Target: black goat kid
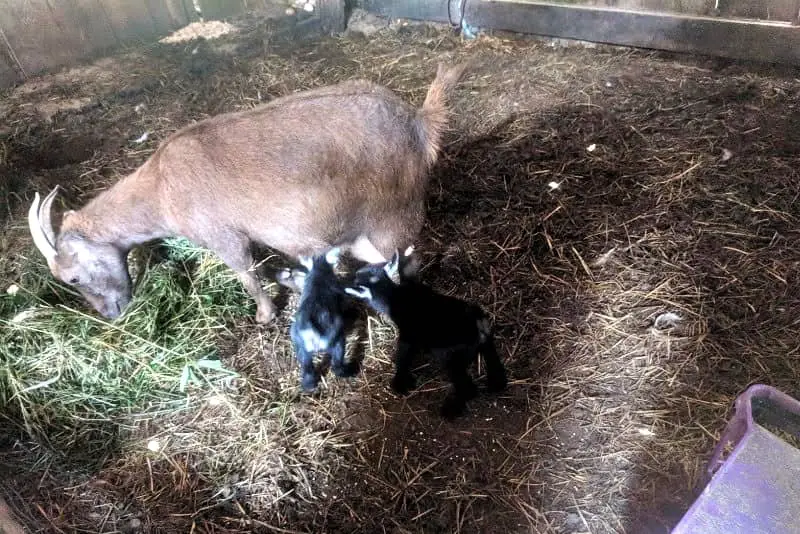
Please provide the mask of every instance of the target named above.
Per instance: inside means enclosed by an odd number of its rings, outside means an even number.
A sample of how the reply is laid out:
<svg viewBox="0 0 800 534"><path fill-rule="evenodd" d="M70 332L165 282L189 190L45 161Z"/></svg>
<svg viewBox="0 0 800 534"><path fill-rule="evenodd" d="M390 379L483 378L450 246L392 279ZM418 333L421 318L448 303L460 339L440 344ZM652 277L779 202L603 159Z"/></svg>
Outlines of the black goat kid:
<svg viewBox="0 0 800 534"><path fill-rule="evenodd" d="M444 367L454 389L440 409L443 417L451 419L463 414L467 401L477 396L477 388L469 373L469 368L480 352L485 360L487 375L487 390L495 392L504 390L508 384L505 369L496 351L490 319L480 307L456 298L437 293L431 288L409 277L401 265L400 255L398 250L388 263L368 265L357 271L353 287L345 287L347 293L366 302L376 311L388 316L397 326L399 334L395 363L396 369L391 386L396 393L405 394L417 385L412 372L412 358L416 351L430 352Z"/></svg>
<svg viewBox="0 0 800 534"><path fill-rule="evenodd" d="M359 371L356 365L348 364L344 361L346 344L345 320L343 314L345 295L341 284L334 270L339 260L340 248L330 249L325 255L319 255L312 258L303 257L299 259L308 272L295 269L279 275L279 280L283 285L301 287L302 291L298 308L290 333L297 359L301 367L301 384L304 390L313 391L317 386L320 379L313 363L315 353L324 352L330 356L332 370L337 377L352 377Z"/></svg>

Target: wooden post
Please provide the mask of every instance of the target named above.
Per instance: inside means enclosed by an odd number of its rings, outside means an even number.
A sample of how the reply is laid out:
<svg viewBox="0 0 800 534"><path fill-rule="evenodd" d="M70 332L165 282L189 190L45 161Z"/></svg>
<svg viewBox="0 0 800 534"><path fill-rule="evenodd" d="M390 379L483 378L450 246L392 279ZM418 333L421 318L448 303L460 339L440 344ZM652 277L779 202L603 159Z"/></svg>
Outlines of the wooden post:
<svg viewBox="0 0 800 534"><path fill-rule="evenodd" d="M7 38L1 26L0 29L0 61L0 87L4 88L12 85L18 81L26 79L26 73L24 68Z"/></svg>
<svg viewBox="0 0 800 534"><path fill-rule="evenodd" d="M324 32L331 33L336 33L343 32L346 26L345 9L345 0L317 0L317 8L319 12L321 26Z"/></svg>

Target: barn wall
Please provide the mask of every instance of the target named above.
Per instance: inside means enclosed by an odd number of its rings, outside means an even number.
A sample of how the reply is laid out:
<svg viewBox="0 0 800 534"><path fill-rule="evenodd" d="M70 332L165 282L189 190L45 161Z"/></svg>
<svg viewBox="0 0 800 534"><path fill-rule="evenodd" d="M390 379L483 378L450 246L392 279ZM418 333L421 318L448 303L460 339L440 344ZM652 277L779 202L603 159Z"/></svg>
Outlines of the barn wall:
<svg viewBox="0 0 800 534"><path fill-rule="evenodd" d="M0 87L7 87L30 76L69 65L108 51L118 46L138 42L151 42L198 19L192 0L0 0ZM217 19L233 15L258 6L258 0L198 0L204 19Z"/></svg>
<svg viewBox="0 0 800 534"><path fill-rule="evenodd" d="M798 0L720 0L716 2L712 0L551 0L551 3L625 9L631 10L660 12L689 15L713 15L717 6L719 15L728 17L743 18L777 21L792 21L798 8Z"/></svg>
<svg viewBox="0 0 800 534"><path fill-rule="evenodd" d="M555 0L551 3L625 9L634 10L664 12L695 15L705 15L710 13L713 9L715 4L714 0Z"/></svg>
<svg viewBox="0 0 800 534"><path fill-rule="evenodd" d="M721 0L710 15L701 15L684 12L671 12L663 8L669 0L660 0L662 8L658 10L622 8L619 2L631 2L637 0L608 0L618 2L616 6L587 4L593 0L469 0L410 0L403 2L392 0L360 0L358 5L368 11L391 18L405 18L463 25L465 29L498 30L632 47L772 63L779 63L800 66L800 21L791 14L792 20L756 20L731 14L730 9L740 6L758 7L753 0ZM762 7L773 9L785 0L768 0ZM792 14L800 10L800 0L793 0Z"/></svg>

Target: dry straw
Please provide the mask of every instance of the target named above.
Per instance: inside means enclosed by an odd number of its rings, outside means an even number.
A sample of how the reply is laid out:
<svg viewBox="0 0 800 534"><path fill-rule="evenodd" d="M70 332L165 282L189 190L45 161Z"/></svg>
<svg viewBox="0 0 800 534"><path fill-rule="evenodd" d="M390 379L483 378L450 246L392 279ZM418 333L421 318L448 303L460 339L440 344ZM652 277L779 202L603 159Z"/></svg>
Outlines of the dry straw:
<svg viewBox="0 0 800 534"><path fill-rule="evenodd" d="M409 26L321 41L290 40L287 28L250 20L239 33L202 43L160 45L41 80L8 93L1 102L0 175L8 176L7 230L0 243L1 286L18 285L17 294L2 296L0 386L6 433L3 484L12 506L39 532L624 532L658 532L659 521L672 522L691 498L690 489L738 391L753 381L768 382L796 396L798 320L797 153L800 145L792 115L799 104L796 82L782 73L700 60L600 49L556 49L544 43L484 37L466 43L441 28ZM492 313L513 383L505 396L474 400L469 417L452 425L443 423L434 412L447 388L422 361L420 390L405 400L387 392L395 330L380 318L362 315L348 351L365 356L364 373L352 382L327 377L318 396L298 396L296 370L287 333L294 297L270 328L251 324L252 306L226 269L206 256L152 260L145 250L134 308L113 326L98 320L64 287L52 281L27 239L22 215L33 190L63 183L69 204L82 202L142 162L160 141L182 124L219 112L246 108L282 94L361 76L386 84L410 101L420 102L442 57L477 60L453 101L453 129L430 186L429 221L417 246L426 259L422 276L442 291L477 301ZM36 106L88 97L94 104L40 120ZM218 355L222 368L197 365ZM198 381L186 380L187 364Z"/></svg>

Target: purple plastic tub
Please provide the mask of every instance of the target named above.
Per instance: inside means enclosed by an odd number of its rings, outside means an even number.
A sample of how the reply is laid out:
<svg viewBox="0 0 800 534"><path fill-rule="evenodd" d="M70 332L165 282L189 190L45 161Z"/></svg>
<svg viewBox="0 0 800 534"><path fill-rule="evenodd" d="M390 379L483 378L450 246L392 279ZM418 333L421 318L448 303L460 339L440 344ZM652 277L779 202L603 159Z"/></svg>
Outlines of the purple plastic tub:
<svg viewBox="0 0 800 534"><path fill-rule="evenodd" d="M769 386L758 384L750 387L735 400L735 412L713 452L705 473L702 492L672 532L674 534L800 534L800 450L767 429L766 425L796 437L800 437L800 402ZM723 453L733 447L728 457L723 460Z"/></svg>

